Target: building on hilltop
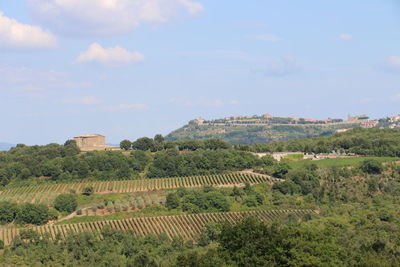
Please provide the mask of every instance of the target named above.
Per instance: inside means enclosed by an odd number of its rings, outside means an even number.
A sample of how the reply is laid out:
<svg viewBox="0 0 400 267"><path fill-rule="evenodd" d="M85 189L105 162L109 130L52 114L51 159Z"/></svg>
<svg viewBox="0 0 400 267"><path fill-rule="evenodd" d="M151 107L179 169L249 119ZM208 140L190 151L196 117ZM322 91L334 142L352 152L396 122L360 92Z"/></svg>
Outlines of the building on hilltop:
<svg viewBox="0 0 400 267"><path fill-rule="evenodd" d="M74 137L74 139L78 147L82 151L105 151L116 150L120 150L120 148L112 146L109 146L105 144L105 136L98 134L87 134L83 135Z"/></svg>
<svg viewBox="0 0 400 267"><path fill-rule="evenodd" d="M389 122L395 122L400 121L400 115L396 116L389 117Z"/></svg>
<svg viewBox="0 0 400 267"><path fill-rule="evenodd" d="M351 122L356 122L362 120L369 120L369 116L367 115L360 115L354 116L348 115L348 121Z"/></svg>
<svg viewBox="0 0 400 267"><path fill-rule="evenodd" d="M365 128L372 128L376 127L379 123L379 121L373 120L367 120L369 121L362 122L360 125L360 127Z"/></svg>
<svg viewBox="0 0 400 267"><path fill-rule="evenodd" d="M199 125L203 125L205 121L205 119L201 117L198 118L192 121L196 124Z"/></svg>

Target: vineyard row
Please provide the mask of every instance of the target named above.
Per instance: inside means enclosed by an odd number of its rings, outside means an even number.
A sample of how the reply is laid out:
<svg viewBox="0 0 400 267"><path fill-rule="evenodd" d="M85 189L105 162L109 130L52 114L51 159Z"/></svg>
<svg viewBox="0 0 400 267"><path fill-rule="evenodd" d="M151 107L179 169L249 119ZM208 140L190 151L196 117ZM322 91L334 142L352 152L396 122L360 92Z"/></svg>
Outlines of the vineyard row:
<svg viewBox="0 0 400 267"><path fill-rule="evenodd" d="M316 214L315 210L276 210L254 211L236 212L214 213L209 213L185 215L144 217L136 217L128 219L90 222L85 223L58 225L48 225L30 228L42 235L50 235L53 240L57 236L65 237L68 233L87 232L93 232L100 236L100 230L107 226L114 229L121 230L130 230L133 234L141 236L149 234L165 234L170 238L177 236L187 240L196 240L203 229L208 223L225 221L232 224L246 217L255 217L265 222L282 219L288 214L292 214L296 216L302 216L308 214ZM0 229L0 237L6 245L11 244L12 240L20 233L22 229L12 227Z"/></svg>
<svg viewBox="0 0 400 267"><path fill-rule="evenodd" d="M244 173L232 173L228 174L201 176L197 176L177 178L164 178L150 179L134 180L112 181L102 181L81 183L38 185L38 186L21 187L0 191L0 201L7 201L39 203L49 204L55 199L57 195L71 191L80 192L86 187L93 187L95 193L123 193L144 192L153 190L172 189L183 187L198 187L206 185L223 186L227 186L240 185L245 183L256 184L267 182L274 182L276 179L266 176Z"/></svg>

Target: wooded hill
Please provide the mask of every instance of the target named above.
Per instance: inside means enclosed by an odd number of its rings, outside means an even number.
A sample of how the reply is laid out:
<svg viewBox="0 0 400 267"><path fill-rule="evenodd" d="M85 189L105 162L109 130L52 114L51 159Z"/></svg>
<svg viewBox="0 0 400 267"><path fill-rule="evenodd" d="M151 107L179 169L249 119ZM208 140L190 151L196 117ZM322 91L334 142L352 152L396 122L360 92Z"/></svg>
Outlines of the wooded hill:
<svg viewBox="0 0 400 267"><path fill-rule="evenodd" d="M297 124L289 125L238 125L199 125L190 123L172 132L166 136L166 140L178 140L197 139L218 138L233 144L246 144L263 143L281 140L289 140L301 138L309 138L321 136L325 136L333 134L336 130L346 128L352 128L358 126L358 124L316 125L309 125L305 124L301 125Z"/></svg>
<svg viewBox="0 0 400 267"><path fill-rule="evenodd" d="M256 152L269 152L292 151L299 151L307 153L331 153L332 151L350 153L354 153L358 155L371 156L377 156L400 157L400 130L394 129L370 129L356 128L346 132L335 134L330 136L306 139L301 139L289 141L274 142L266 144L242 145L235 146L239 149Z"/></svg>

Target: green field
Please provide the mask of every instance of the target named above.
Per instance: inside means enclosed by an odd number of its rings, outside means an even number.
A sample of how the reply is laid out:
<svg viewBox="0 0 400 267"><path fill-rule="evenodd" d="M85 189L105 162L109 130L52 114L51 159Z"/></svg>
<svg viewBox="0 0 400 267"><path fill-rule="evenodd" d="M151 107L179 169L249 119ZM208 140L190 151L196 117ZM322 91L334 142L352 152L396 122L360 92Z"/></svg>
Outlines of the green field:
<svg viewBox="0 0 400 267"><path fill-rule="evenodd" d="M343 158L329 159L313 160L291 161L286 161L290 167L294 169L303 167L306 165L311 164L315 164L319 167L321 168L338 167L355 166L359 164L363 161L369 159L373 159L383 163L386 162L396 161L400 161L400 158L396 157L354 157L350 158Z"/></svg>

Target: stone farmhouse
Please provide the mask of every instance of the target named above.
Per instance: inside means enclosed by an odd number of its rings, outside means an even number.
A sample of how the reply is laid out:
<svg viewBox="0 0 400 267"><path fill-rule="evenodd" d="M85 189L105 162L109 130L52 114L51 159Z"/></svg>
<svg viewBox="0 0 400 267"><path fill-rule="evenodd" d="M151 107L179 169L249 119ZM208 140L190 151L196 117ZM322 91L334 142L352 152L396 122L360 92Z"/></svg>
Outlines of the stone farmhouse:
<svg viewBox="0 0 400 267"><path fill-rule="evenodd" d="M105 136L98 134L84 134L86 135L82 135L74 137L74 139L77 145L80 149L82 151L103 151L120 150L120 148L118 147L110 146L105 144Z"/></svg>

